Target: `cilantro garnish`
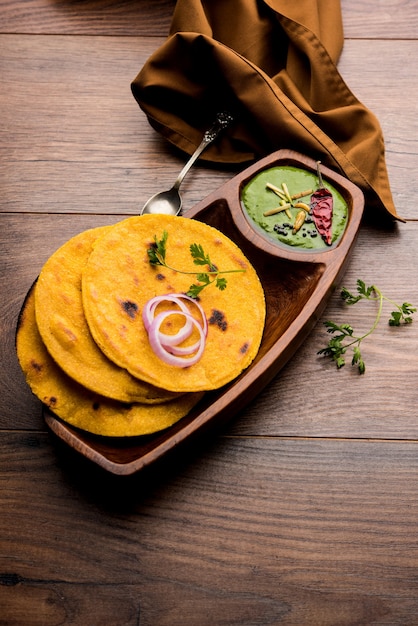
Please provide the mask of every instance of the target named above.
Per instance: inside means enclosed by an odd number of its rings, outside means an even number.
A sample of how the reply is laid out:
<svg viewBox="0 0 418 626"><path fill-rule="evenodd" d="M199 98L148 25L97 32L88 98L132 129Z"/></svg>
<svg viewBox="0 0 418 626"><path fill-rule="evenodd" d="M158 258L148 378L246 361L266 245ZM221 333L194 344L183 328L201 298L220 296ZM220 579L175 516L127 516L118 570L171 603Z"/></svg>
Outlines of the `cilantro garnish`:
<svg viewBox="0 0 418 626"><path fill-rule="evenodd" d="M340 294L345 303L352 306L362 300L374 301L378 303L378 310L374 322L369 330L361 336L356 336L351 325L346 323L340 324L330 321L324 322L328 333L333 335L326 347L318 351L318 354L330 357L336 364L337 368L342 368L345 364L345 356L348 348L352 348L352 355L351 366L357 366L360 374L364 374L366 367L360 348L362 341L374 332L378 325L381 318L384 301L388 302L396 308L391 313L388 323L391 326L398 326L413 323L412 314L418 310L409 303L405 302L400 305L383 295L382 291L374 285L368 286L361 280L357 280L357 294L353 294L344 287L342 289Z"/></svg>
<svg viewBox="0 0 418 626"><path fill-rule="evenodd" d="M159 241L155 235L154 239L154 243L147 249L147 253L149 258L150 263L154 265L165 265L166 248L166 244L168 235L167 231L164 231L161 241L160 239Z"/></svg>
<svg viewBox="0 0 418 626"><path fill-rule="evenodd" d="M167 264L166 257L168 233L164 230L162 238L158 240L155 235L154 242L147 250L149 261L152 265L160 265L172 270L185 274L194 274L199 284L193 283L185 294L190 297L197 298L203 289L212 284L220 290L224 290L227 286L227 281L225 277L220 277L220 274L244 272L245 270L236 269L234 270L219 270L206 253L201 245L194 243L190 245L190 252L194 265L205 266L209 267L207 272L201 272L185 271L174 268Z"/></svg>

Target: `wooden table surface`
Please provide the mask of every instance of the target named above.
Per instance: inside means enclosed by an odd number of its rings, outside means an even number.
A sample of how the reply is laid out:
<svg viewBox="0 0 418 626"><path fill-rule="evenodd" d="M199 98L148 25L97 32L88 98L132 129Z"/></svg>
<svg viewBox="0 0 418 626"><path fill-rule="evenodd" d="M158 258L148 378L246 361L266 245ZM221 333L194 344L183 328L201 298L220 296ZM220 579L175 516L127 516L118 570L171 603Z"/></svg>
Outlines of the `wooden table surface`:
<svg viewBox="0 0 418 626"><path fill-rule="evenodd" d="M86 228L116 222L123 216L136 214L148 195L171 185L185 160L153 131L131 95L130 82L167 34L175 0L146 0L111 2L56 0L0 0L0 152L1 156L0 305L0 624L21 626L71 624L84 626L327 625L416 625L418 614L418 322L395 330L384 322L362 347L368 371L362 377L348 365L340 370L315 354L327 339L324 320L349 321L356 328L365 330L375 314L374 305L345 308L336 291L312 334L274 381L221 432L210 438L196 454L165 470L122 478L107 474L53 439L42 418L40 405L27 388L14 355L14 333L18 313L26 292L49 255L67 239ZM357 278L379 285L391 299L418 304L417 258L418 240L418 5L407 0L342 0L346 44L338 67L352 91L378 116L385 135L389 175L398 212L409 220L404 224L387 225L374 218L364 223L343 283L354 290ZM184 182L185 211L229 179L233 172L197 164Z"/></svg>

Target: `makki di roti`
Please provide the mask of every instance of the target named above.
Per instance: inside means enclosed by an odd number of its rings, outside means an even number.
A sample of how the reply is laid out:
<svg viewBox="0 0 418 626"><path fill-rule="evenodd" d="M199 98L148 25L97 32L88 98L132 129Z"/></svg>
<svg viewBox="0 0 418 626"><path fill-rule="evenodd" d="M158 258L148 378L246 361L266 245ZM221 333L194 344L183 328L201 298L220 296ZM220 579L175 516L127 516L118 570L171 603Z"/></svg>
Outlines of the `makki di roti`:
<svg viewBox="0 0 418 626"><path fill-rule="evenodd" d="M28 384L34 394L59 417L70 424L83 430L99 435L113 437L123 437L145 435L167 428L189 413L202 397L204 393L186 394L162 404L123 403L102 396L86 389L64 373L50 356L37 329L35 310L35 297L32 289L28 294L20 315L16 337L16 346L18 358Z"/></svg>
<svg viewBox="0 0 418 626"><path fill-rule="evenodd" d="M185 218L162 215L142 215L124 220L115 225L97 241L83 271L82 284L83 307L90 330L96 342L107 357L139 379L174 392L194 392L219 388L234 379L252 362L258 351L262 336L265 318L265 303L263 289L254 268L238 247L218 230L201 222ZM196 274L210 269L195 266L189 247L195 244L201 246L219 272L234 272L223 274L227 281L226 289L220 290L211 283L200 292L198 300L208 320L208 330L205 348L199 362L189 367L174 367L157 357L151 346L141 316L141 311L151 297L173 293L186 293L192 283L196 282ZM152 265L147 250L166 235L166 266Z"/></svg>
<svg viewBox="0 0 418 626"><path fill-rule="evenodd" d="M78 383L96 393L123 402L155 403L171 399L177 395L155 387L136 378L107 358L94 341L89 329L84 313L81 292L81 280L82 272L97 239L110 231L113 226L103 226L84 231L69 240L50 257L42 268L35 287L35 310L38 330L49 353L64 372Z"/></svg>
<svg viewBox="0 0 418 626"><path fill-rule="evenodd" d="M16 336L17 355L26 379L33 393L60 418L72 425L97 435L119 437L146 435L167 428L190 412L207 390L219 388L236 377L251 363L258 351L264 327L265 313L264 294L255 270L239 248L219 231L200 222L180 217L145 215L126 219L113 226L92 229L72 238L50 257L26 299L20 315ZM143 314L155 297L164 299L152 311L156 318L165 318L159 330L180 355L181 367L169 365L155 351ZM202 341L194 364L185 366L183 356L195 342L195 328ZM157 265L152 255L164 239L164 263ZM197 268L192 252L193 246L201 251L204 260ZM184 298L191 284L200 292L196 299ZM178 330L182 338L181 346L172 341ZM180 306L173 294L180 294Z"/></svg>

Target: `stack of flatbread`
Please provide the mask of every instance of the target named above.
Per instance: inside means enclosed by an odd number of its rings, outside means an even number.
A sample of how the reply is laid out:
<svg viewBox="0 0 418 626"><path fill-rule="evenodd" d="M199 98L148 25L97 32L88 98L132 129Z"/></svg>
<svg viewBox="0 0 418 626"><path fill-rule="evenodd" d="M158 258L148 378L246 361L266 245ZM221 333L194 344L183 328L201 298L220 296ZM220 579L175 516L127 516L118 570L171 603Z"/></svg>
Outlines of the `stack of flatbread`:
<svg viewBox="0 0 418 626"><path fill-rule="evenodd" d="M74 426L98 435L120 437L145 435L167 428L190 412L208 390L218 389L235 378L251 363L258 351L264 327L265 305L263 290L255 270L239 248L219 231L203 223L186 218L161 215L144 215L126 219L114 225L87 230L69 240L48 259L26 299L20 315L16 337L18 359L27 381L34 394L59 417ZM202 288L197 300L206 319L207 333L204 349L200 359L192 365L181 367L166 362L154 351L142 316L143 307L153 298L161 297L161 311L174 306L163 302L167 294L185 294L193 283L199 285L198 274L215 268L218 272L226 271L226 287L220 290L212 283ZM190 250L194 244L199 245L214 265L210 268L195 265ZM164 237L166 242L164 265L151 263L149 252ZM167 316L161 331L168 334L178 332L178 315ZM195 341L193 334L187 341Z"/></svg>

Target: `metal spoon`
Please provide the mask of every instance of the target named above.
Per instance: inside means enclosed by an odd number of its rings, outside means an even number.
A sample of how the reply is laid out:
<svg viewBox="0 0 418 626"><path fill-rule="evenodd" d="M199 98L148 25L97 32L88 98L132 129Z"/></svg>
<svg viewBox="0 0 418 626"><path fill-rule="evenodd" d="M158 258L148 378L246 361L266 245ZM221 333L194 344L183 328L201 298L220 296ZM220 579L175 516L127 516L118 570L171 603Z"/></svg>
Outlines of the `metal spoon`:
<svg viewBox="0 0 418 626"><path fill-rule="evenodd" d="M180 213L182 206L182 199L178 189L188 171L206 147L216 139L220 132L230 124L233 118L228 112L220 112L217 116L213 125L210 129L206 131L200 144L181 171L172 188L166 191L160 192L151 197L145 204L142 209L141 214L161 214L176 215Z"/></svg>

